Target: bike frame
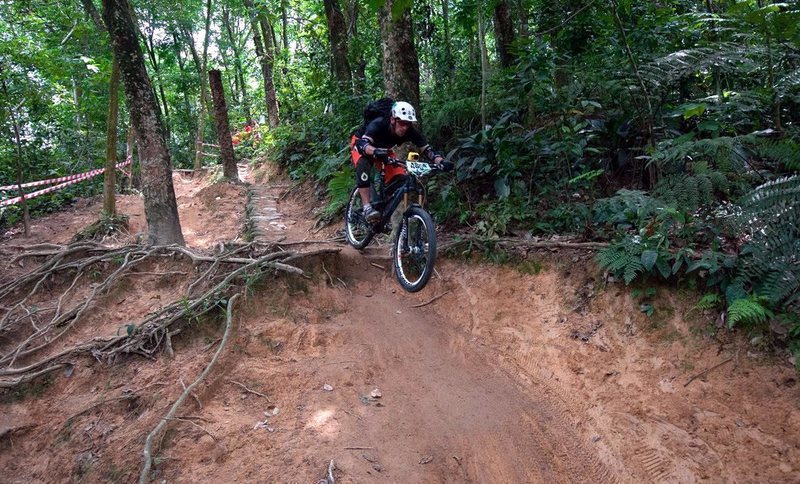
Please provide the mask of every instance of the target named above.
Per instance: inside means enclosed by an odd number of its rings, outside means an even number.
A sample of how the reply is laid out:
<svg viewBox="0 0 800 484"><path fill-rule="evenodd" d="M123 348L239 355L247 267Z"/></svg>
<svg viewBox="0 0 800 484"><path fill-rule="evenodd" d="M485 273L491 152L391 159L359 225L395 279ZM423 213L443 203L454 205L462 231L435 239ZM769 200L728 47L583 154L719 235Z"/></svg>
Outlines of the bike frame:
<svg viewBox="0 0 800 484"><path fill-rule="evenodd" d="M419 206L424 208L424 201L426 189L416 176L406 170L404 175L406 178L402 185L396 189L389 199L385 199L385 193L387 186L384 179L385 173L385 164L381 164L379 188L376 192L378 200L372 203L380 205L381 218L379 222L373 225L373 232L383 232L396 209L403 203L404 212L413 206ZM417 201L409 203L409 197L412 192L417 193ZM399 164L405 166L404 162L398 161Z"/></svg>

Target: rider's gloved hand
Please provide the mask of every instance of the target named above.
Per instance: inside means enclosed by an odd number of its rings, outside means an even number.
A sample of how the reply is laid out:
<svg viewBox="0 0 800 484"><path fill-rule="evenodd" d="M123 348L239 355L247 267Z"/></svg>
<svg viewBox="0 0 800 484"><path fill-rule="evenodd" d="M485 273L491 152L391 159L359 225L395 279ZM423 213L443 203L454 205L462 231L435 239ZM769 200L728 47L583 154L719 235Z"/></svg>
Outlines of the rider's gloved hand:
<svg viewBox="0 0 800 484"><path fill-rule="evenodd" d="M451 171L454 169L454 165L452 162L448 161L443 161L438 164L438 165L443 172Z"/></svg>
<svg viewBox="0 0 800 484"><path fill-rule="evenodd" d="M389 158L389 153L388 149L382 148L375 148L373 152L373 156L378 160L382 161L383 162L388 162Z"/></svg>

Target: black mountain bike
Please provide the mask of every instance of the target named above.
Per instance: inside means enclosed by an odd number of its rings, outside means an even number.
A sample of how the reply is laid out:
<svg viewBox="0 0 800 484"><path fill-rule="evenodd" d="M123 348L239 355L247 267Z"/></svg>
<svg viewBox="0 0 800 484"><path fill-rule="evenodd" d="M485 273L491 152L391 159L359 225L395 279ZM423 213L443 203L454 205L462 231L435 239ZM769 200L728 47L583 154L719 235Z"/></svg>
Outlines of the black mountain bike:
<svg viewBox="0 0 800 484"><path fill-rule="evenodd" d="M373 225L367 222L363 214L363 204L357 188L352 191L345 213L345 232L348 243L358 250L365 249L377 233L390 233L392 229L391 219L394 212L402 202L403 210L396 239L393 244L392 255L395 276L403 288L409 292L416 292L424 288L433 273L437 244L435 228L431 215L424 209L426 193L424 182L424 177L442 170L435 165L417 161L419 157L418 153L410 152L407 161L390 159L389 164L404 166L406 174L395 176L389 185L385 183L385 165L381 164L378 188L371 187L372 207L381 213L381 219Z"/></svg>

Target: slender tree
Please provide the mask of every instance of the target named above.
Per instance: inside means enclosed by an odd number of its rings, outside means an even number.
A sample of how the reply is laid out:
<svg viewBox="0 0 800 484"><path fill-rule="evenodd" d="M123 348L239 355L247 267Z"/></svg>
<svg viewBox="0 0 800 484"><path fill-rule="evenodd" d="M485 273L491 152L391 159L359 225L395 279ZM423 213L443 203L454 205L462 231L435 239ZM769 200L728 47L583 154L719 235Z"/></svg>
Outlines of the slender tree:
<svg viewBox="0 0 800 484"><path fill-rule="evenodd" d="M167 97L164 88L159 60L156 52L153 38L154 34L154 30L150 30L147 35L145 44L148 53L148 57L150 61L155 75L155 79L161 101L163 104L163 113L165 121L164 128L166 139L170 139L170 112ZM159 106L158 102L159 96L156 95L157 106Z"/></svg>
<svg viewBox="0 0 800 484"><path fill-rule="evenodd" d="M224 177L232 181L238 181L238 174L234 154L227 109L221 75L221 71L214 69L209 72L210 88L214 106L216 125L222 160Z"/></svg>
<svg viewBox="0 0 800 484"><path fill-rule="evenodd" d="M114 54L118 60L132 122L139 137L139 149L141 161L146 220L148 224L148 243L152 245L184 244L173 186L170 155L165 141L163 128L151 83L146 70L144 58L130 13L131 7L126 0L103 0L103 15L109 34Z"/></svg>
<svg viewBox="0 0 800 484"><path fill-rule="evenodd" d="M119 107L119 96L118 96L120 76L119 67L119 62L114 58L112 65L112 69L109 84L109 94L106 145L106 157L104 179L104 197L103 210L105 214L112 217L116 215L115 195L117 131Z"/></svg>
<svg viewBox="0 0 800 484"><path fill-rule="evenodd" d="M347 30L345 20L339 5L338 0L324 0L324 5L327 21L331 54L333 74L340 87L349 91L353 88L351 86L352 80L350 66L348 60L348 49Z"/></svg>
<svg viewBox="0 0 800 484"><path fill-rule="evenodd" d="M190 49L198 73L200 84L200 96L198 104L197 125L195 140L195 153L194 170L199 171L202 167L204 152L204 142L205 124L208 102L208 83L206 75L207 66L208 50L210 35L210 27L212 12L212 0L207 0L206 5L206 11L203 50L202 57L198 54L194 44L193 36L191 30L187 27L183 25L183 32Z"/></svg>
<svg viewBox="0 0 800 484"><path fill-rule="evenodd" d="M15 111L10 100L5 78L0 77L4 96L8 101L8 112L11 119L14 136L14 142L17 158L16 169L17 167L16 179L19 196L22 197L20 203L23 213L23 218L24 236L27 237L30 235L30 221L27 201L22 187L23 173L23 157L19 123L16 116ZM0 64L0 75L4 72Z"/></svg>
<svg viewBox="0 0 800 484"><path fill-rule="evenodd" d="M223 7L223 24L227 33L229 42L234 55L235 78L241 93L241 102L244 112L246 121L252 125L252 117L243 68L241 48L239 44L239 40L234 33L229 9Z"/></svg>
<svg viewBox="0 0 800 484"><path fill-rule="evenodd" d="M109 82L109 93L106 135L106 153L104 179L103 213L112 217L116 215L116 199L115 195L116 173L116 156L117 134L119 107L119 83L120 79L119 64L112 52L112 69ZM107 31L104 23L92 0L81 0L85 11L100 32Z"/></svg>
<svg viewBox="0 0 800 484"><path fill-rule="evenodd" d="M252 0L244 0L244 3L249 12L253 28L253 36L256 53L261 65L264 81L265 99L269 123L271 129L279 125L279 116L277 98L273 79L274 59L274 45L272 41L272 30L264 14L260 10L256 10Z"/></svg>
<svg viewBox="0 0 800 484"><path fill-rule="evenodd" d="M366 89L366 70L367 62L365 57L363 48L352 49L351 55L354 57L353 86L354 94L359 95L363 94ZM358 39L358 22L360 11L360 4L358 0L351 0L347 7L349 19L348 32L349 39Z"/></svg>

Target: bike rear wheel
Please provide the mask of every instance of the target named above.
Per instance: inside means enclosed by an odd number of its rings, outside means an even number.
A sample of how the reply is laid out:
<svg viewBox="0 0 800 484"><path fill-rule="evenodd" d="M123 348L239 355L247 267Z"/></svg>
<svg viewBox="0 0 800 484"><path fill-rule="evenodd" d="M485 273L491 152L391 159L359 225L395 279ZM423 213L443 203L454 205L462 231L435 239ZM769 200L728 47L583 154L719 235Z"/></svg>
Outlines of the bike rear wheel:
<svg viewBox="0 0 800 484"><path fill-rule="evenodd" d="M345 235L347 240L350 245L359 250L364 249L370 242L373 238L374 234L369 224L364 217L363 212L363 204L357 187L352 192L345 211Z"/></svg>
<svg viewBox="0 0 800 484"><path fill-rule="evenodd" d="M437 245L435 228L432 218L423 208L415 206L410 208L404 215L394 249L394 264L396 279L407 292L416 292L424 288L433 273Z"/></svg>

